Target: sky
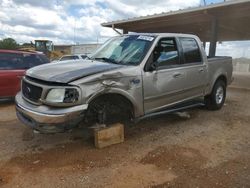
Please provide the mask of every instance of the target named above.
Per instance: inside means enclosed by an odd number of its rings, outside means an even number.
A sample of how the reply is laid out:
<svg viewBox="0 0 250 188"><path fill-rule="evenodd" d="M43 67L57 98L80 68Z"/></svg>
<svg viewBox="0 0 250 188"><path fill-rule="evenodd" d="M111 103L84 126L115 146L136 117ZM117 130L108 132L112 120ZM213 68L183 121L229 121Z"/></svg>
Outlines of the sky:
<svg viewBox="0 0 250 188"><path fill-rule="evenodd" d="M51 40L56 44L96 43L97 42L102 43L110 37L117 35L111 28L103 28L100 24L105 22L159 13L200 6L205 0L121 0L0 0L0 39L8 37L14 38L19 43L34 41L36 39L47 39ZM246 56L250 58L250 41L246 42L230 42L219 44L217 51L219 55L230 55L236 57ZM217 3L224 1L222 0L206 0L206 4ZM232 49L237 48L237 50Z"/></svg>

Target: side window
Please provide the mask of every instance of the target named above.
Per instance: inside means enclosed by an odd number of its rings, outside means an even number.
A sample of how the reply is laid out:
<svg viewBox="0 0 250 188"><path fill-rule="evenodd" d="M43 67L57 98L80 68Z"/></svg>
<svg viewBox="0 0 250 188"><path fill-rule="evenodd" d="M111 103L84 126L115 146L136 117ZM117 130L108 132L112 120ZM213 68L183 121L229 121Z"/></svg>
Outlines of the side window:
<svg viewBox="0 0 250 188"><path fill-rule="evenodd" d="M179 56L177 47L176 42L174 38L162 38L164 39L160 39L160 40L155 48L153 52L153 61L157 63L157 67L166 67L166 68L170 67L174 67L178 65L179 65Z"/></svg>
<svg viewBox="0 0 250 188"><path fill-rule="evenodd" d="M30 54L24 54L24 67L27 69L39 64L39 62L40 64L39 59L36 58L36 55Z"/></svg>
<svg viewBox="0 0 250 188"><path fill-rule="evenodd" d="M200 63L202 62L201 57L200 51L197 43L195 39L191 38L180 38L180 42L183 50L184 59L184 63L186 64L193 63Z"/></svg>
<svg viewBox="0 0 250 188"><path fill-rule="evenodd" d="M47 63L49 62L46 57L43 56L45 55L31 54L24 54L24 68L27 68L25 69L29 68L43 64Z"/></svg>
<svg viewBox="0 0 250 188"><path fill-rule="evenodd" d="M82 60L83 59L87 58L87 55L81 55Z"/></svg>
<svg viewBox="0 0 250 188"><path fill-rule="evenodd" d="M45 64L50 62L50 61L44 54L35 55L38 56L36 57L40 59L41 64Z"/></svg>
<svg viewBox="0 0 250 188"><path fill-rule="evenodd" d="M8 70L23 69L23 55L18 53L0 53L0 70Z"/></svg>

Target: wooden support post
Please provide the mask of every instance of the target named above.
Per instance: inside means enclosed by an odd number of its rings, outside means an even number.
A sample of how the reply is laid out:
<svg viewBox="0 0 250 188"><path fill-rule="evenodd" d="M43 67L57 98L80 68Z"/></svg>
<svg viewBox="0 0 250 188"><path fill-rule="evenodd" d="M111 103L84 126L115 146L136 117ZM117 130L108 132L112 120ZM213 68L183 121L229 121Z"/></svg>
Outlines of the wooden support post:
<svg viewBox="0 0 250 188"><path fill-rule="evenodd" d="M206 42L203 42L204 51L206 48Z"/></svg>
<svg viewBox="0 0 250 188"><path fill-rule="evenodd" d="M210 42L209 51L209 55L210 57L214 57L216 53L216 46L217 40L218 26L218 22L216 18L213 18L211 26L211 31Z"/></svg>
<svg viewBox="0 0 250 188"><path fill-rule="evenodd" d="M128 34L128 31L124 29L123 30L123 34Z"/></svg>
<svg viewBox="0 0 250 188"><path fill-rule="evenodd" d="M94 130L95 143L95 147L99 148L103 148L111 145L120 143L124 142L124 125L119 123L115 124L114 124L108 127L102 128L98 128Z"/></svg>

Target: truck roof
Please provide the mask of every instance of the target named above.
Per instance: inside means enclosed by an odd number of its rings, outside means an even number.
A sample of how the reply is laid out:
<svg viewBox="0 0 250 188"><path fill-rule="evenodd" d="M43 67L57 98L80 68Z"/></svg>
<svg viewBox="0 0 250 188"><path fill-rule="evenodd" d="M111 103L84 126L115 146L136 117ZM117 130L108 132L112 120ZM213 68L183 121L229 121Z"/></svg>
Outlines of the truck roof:
<svg viewBox="0 0 250 188"><path fill-rule="evenodd" d="M192 34L178 33L130 33L125 35L147 35L162 36L168 35L175 36L184 36L182 35L187 36L197 36Z"/></svg>
<svg viewBox="0 0 250 188"><path fill-rule="evenodd" d="M126 35L144 35L155 36L159 36L166 37L164 36L169 37L187 37L198 38L197 36L192 34L176 33L132 33L128 34L123 34Z"/></svg>

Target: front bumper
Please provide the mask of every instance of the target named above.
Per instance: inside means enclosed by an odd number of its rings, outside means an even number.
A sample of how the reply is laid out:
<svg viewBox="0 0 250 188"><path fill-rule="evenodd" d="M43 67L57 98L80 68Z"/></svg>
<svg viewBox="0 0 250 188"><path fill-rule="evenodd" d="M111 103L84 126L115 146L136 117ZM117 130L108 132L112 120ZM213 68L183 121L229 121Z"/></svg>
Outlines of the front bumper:
<svg viewBox="0 0 250 188"><path fill-rule="evenodd" d="M61 108L55 107L51 107L43 105L37 106L30 103L23 99L22 95L20 92L16 95L15 99L16 103L16 113L19 120L30 127L43 133L50 133L63 132L70 129L74 127L81 122L83 118L88 106L87 104L71 107Z"/></svg>

